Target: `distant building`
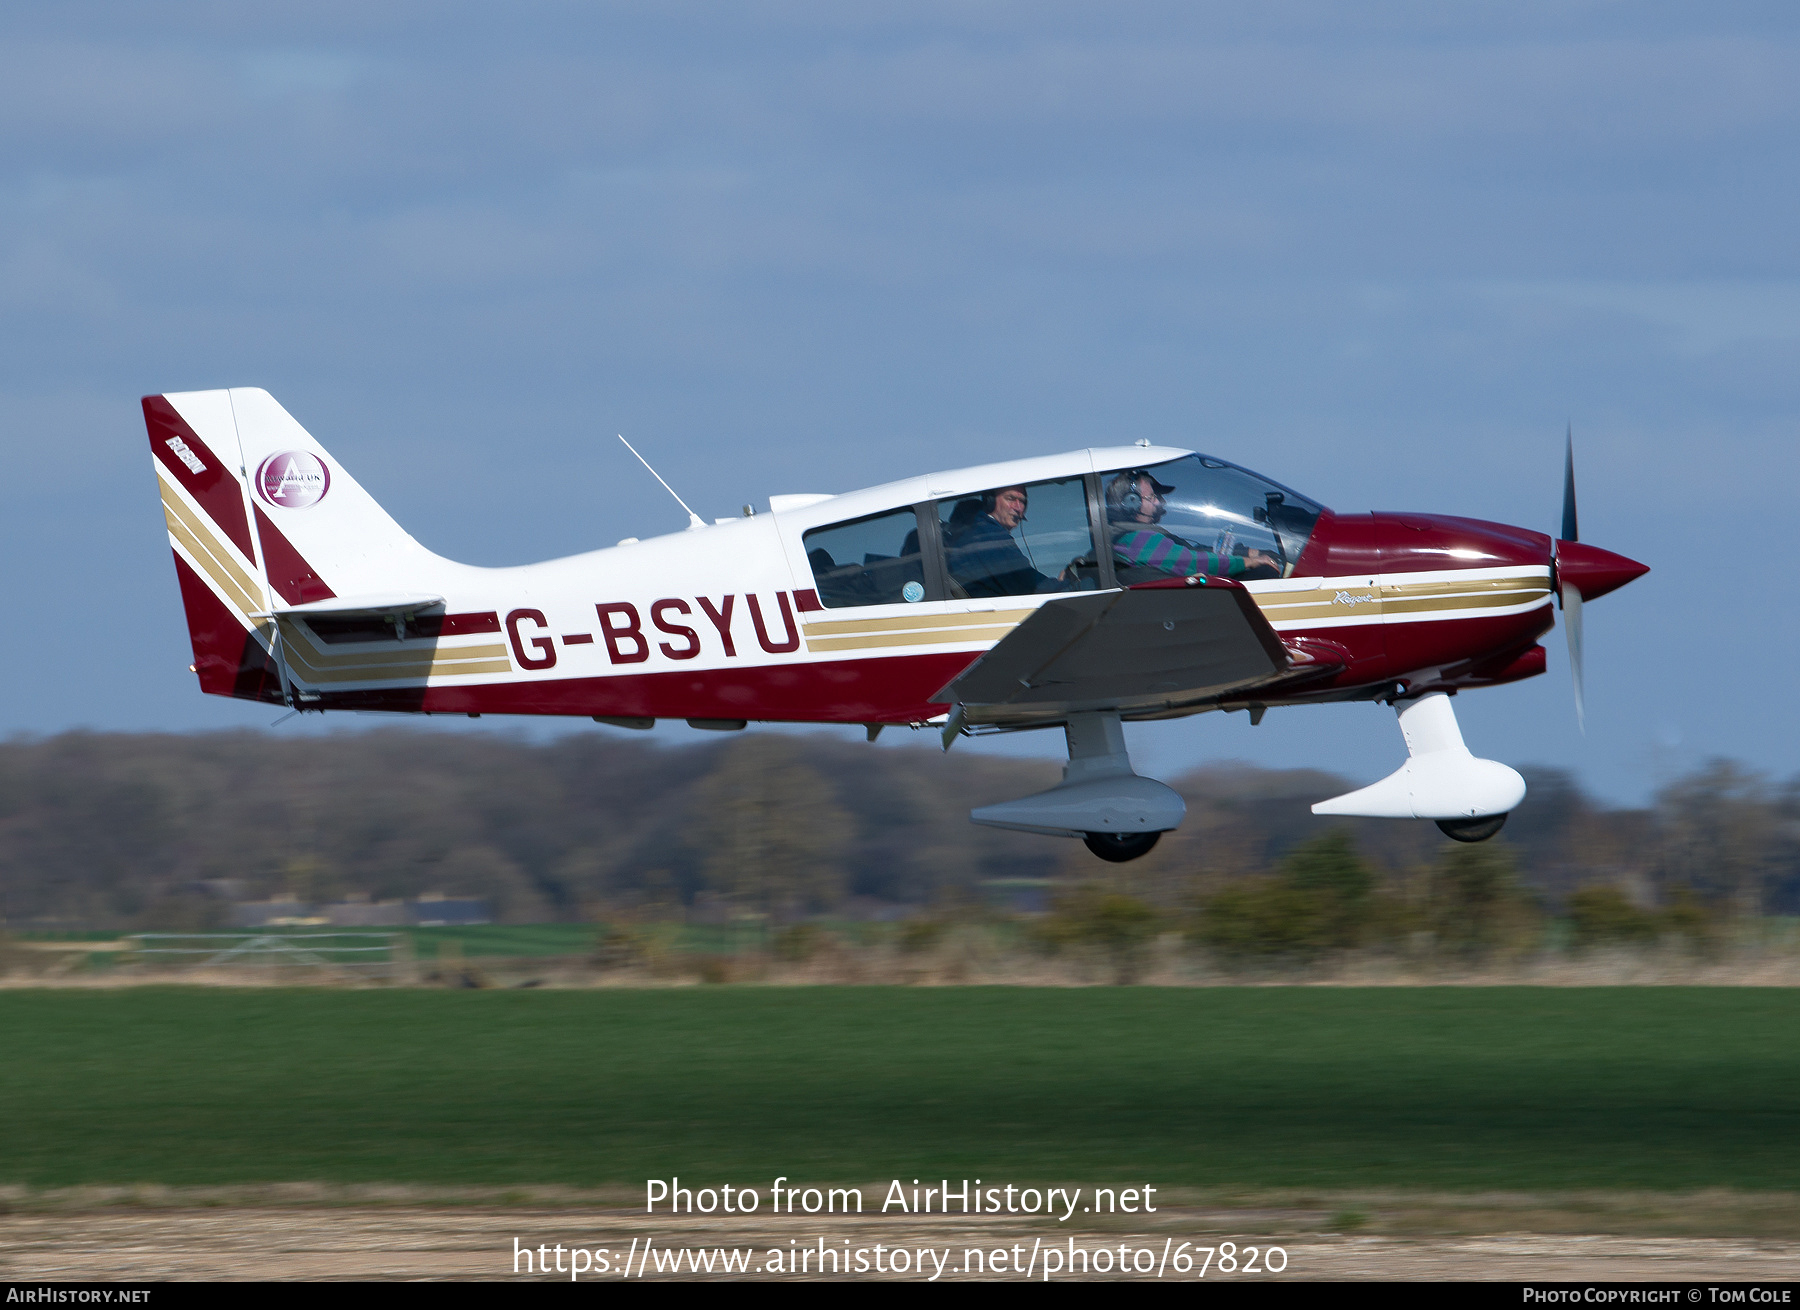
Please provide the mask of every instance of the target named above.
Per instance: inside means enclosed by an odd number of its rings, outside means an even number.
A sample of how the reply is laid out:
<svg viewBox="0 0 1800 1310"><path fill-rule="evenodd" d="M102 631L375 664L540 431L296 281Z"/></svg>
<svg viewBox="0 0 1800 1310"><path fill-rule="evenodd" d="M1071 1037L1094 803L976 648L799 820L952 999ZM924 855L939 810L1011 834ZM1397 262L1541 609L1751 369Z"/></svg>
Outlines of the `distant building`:
<svg viewBox="0 0 1800 1310"><path fill-rule="evenodd" d="M461 926L491 923L488 903L482 898L447 898L435 893L426 893L407 906L411 923L417 926Z"/></svg>
<svg viewBox="0 0 1800 1310"><path fill-rule="evenodd" d="M365 897L352 896L341 902L321 907L321 911L331 925L349 927L386 927L407 925L412 921L407 903L398 899L375 902Z"/></svg>
<svg viewBox="0 0 1800 1310"><path fill-rule="evenodd" d="M261 902L238 902L232 907L231 922L234 927L318 926L328 923L329 919L315 911L314 907L291 896L283 896Z"/></svg>
<svg viewBox="0 0 1800 1310"><path fill-rule="evenodd" d="M235 928L322 926L351 927L454 926L486 924L492 922L488 901L478 898L452 898L428 892L414 901L392 900L372 901L365 895L352 894L343 901L315 906L288 895L266 901L238 902L232 906L231 926Z"/></svg>

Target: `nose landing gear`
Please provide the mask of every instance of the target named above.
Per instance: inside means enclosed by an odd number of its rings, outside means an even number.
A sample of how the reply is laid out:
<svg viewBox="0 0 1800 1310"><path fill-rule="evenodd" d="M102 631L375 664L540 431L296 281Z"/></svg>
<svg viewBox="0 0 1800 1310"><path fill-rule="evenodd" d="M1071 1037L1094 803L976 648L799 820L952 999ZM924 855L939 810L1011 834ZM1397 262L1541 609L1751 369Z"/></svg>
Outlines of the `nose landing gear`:
<svg viewBox="0 0 1800 1310"><path fill-rule="evenodd" d="M1435 824L1445 835L1458 842L1469 843L1484 842L1498 833L1504 825L1508 815L1502 815L1467 819L1438 819Z"/></svg>
<svg viewBox="0 0 1800 1310"><path fill-rule="evenodd" d="M1524 779L1507 765L1474 757L1465 744L1448 694L1433 692L1394 703L1410 756L1399 770L1371 786L1311 806L1314 814L1431 819L1450 838L1462 842L1483 842L1498 833L1508 815L1525 797Z"/></svg>

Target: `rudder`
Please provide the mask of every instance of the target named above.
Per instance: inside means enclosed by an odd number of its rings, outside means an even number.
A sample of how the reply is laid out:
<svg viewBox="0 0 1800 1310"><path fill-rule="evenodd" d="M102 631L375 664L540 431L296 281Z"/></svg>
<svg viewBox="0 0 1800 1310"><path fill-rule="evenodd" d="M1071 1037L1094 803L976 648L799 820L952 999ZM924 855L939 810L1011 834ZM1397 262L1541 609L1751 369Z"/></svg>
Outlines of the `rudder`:
<svg viewBox="0 0 1800 1310"><path fill-rule="evenodd" d="M242 460L226 391L146 396L141 399L194 656L193 668L205 693L281 703L280 678L270 653L271 625L254 617L268 608L251 525L251 511L242 477Z"/></svg>

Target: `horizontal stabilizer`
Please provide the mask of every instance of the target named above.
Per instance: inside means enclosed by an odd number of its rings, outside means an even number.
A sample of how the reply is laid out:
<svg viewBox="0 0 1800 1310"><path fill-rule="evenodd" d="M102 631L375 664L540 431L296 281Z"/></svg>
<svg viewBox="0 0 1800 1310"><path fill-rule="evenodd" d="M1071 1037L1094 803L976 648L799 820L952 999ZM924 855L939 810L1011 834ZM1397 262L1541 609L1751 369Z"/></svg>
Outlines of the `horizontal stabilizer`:
<svg viewBox="0 0 1800 1310"><path fill-rule="evenodd" d="M1208 585L1094 593L1056 598L1046 602L932 699L934 703L967 705L981 721L1004 718L1007 710L1119 709L1125 711L1205 698L1262 681L1287 670L1289 661L1283 646L1247 591L1237 585L1209 578Z"/></svg>
<svg viewBox="0 0 1800 1310"><path fill-rule="evenodd" d="M443 596L412 593L383 593L336 597L332 599L278 608L273 613L284 617L382 615L408 615L446 604Z"/></svg>

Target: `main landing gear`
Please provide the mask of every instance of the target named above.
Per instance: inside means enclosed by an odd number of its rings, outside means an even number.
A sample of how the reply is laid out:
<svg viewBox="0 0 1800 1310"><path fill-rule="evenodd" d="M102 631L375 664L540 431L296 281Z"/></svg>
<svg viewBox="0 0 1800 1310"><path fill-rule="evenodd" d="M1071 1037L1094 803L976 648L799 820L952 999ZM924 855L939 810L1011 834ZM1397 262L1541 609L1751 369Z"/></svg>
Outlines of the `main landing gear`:
<svg viewBox="0 0 1800 1310"><path fill-rule="evenodd" d="M973 822L993 827L1082 839L1096 857L1119 864L1142 857L1154 847L1163 832L1177 828L1185 816L1185 802L1172 788L1134 773L1128 758L1120 718L1116 711L1072 714L1064 727L1070 757L1059 786L1020 800L983 807L970 812Z"/></svg>
<svg viewBox="0 0 1800 1310"><path fill-rule="evenodd" d="M972 821L992 827L1080 839L1096 857L1114 864L1139 859L1155 847L1162 833L1177 828L1185 816L1185 802L1169 786L1135 774L1126 751L1120 717L1115 711L1071 714L1064 728L1070 757L1060 785L1030 797L973 810ZM1525 797L1525 781L1505 764L1474 757L1464 744L1448 694L1435 692L1394 702L1409 754L1405 765L1379 782L1313 806L1314 814L1430 819L1452 840L1469 843L1487 841L1501 830L1508 815Z"/></svg>

